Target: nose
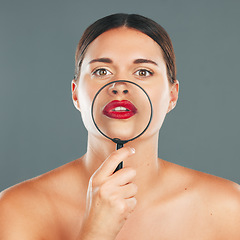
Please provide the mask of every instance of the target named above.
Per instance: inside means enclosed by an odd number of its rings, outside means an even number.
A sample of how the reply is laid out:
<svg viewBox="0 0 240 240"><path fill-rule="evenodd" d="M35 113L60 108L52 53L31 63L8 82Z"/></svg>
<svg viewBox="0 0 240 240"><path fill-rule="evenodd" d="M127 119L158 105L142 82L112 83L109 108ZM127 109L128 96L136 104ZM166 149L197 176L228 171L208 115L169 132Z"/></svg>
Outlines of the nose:
<svg viewBox="0 0 240 240"><path fill-rule="evenodd" d="M127 83L123 82L116 82L114 83L113 83L109 86L108 91L110 95L125 95L129 93L129 89L127 85Z"/></svg>

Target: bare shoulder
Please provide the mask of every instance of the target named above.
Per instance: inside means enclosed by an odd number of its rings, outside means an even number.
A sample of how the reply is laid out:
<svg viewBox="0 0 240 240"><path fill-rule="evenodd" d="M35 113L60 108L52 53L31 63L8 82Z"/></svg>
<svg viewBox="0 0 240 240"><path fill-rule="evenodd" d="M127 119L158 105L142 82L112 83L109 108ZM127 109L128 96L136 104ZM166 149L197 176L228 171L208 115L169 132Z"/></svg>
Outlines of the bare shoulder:
<svg viewBox="0 0 240 240"><path fill-rule="evenodd" d="M231 239L235 240L240 239L240 186L236 183L229 180L214 176L209 174L198 172L196 181L197 185L196 185L202 199L202 201L205 201L204 206L208 207L214 220L215 225L221 234L222 239Z"/></svg>
<svg viewBox="0 0 240 240"><path fill-rule="evenodd" d="M56 233L57 235L56 222L59 222L58 216L61 212L57 209L62 209L66 210L66 216L68 213L69 206L74 206L75 202L74 196L79 193L79 187L75 184L79 178L78 174L79 166L74 161L40 176L18 184L3 191L0 195L0 239L14 239L18 238L25 239L40 239L44 238L55 239L53 230L48 236L46 229L56 229Z"/></svg>
<svg viewBox="0 0 240 240"><path fill-rule="evenodd" d="M232 235L235 231L238 235L238 240L240 237L240 228L239 230L240 222L240 188L239 184L229 180L208 174L204 173L198 172L197 183L198 188L200 193L204 196L206 201L208 201L208 205L212 208L214 213L218 216L218 223L222 228L222 230L227 230L231 232ZM231 238L234 239L236 238Z"/></svg>
<svg viewBox="0 0 240 240"><path fill-rule="evenodd" d="M227 192L227 194L235 199L238 199L240 192L240 188L239 184L229 180L216 176L206 173L188 168L169 162L163 160L165 168L167 169L167 173L170 177L175 176L176 180L182 179L183 184L193 189L195 189L200 193L204 193L208 197L212 199L217 199L221 195L226 195Z"/></svg>
<svg viewBox="0 0 240 240"><path fill-rule="evenodd" d="M183 167L172 163L167 163L170 172L178 179L182 179L182 184L186 191L187 189L191 195L192 199L196 202L196 206L204 217L205 221L208 215L209 217L209 222L216 227L221 233L222 239L240 239L240 186L236 183L226 179L209 174L194 170Z"/></svg>
<svg viewBox="0 0 240 240"><path fill-rule="evenodd" d="M41 236L41 232L37 230L37 226L43 223L42 219L47 217L47 213L44 207L45 203L45 199L41 193L36 188L30 181L26 181L8 189L2 192L0 196L0 239L13 239L18 236L23 239L37 239ZM16 232L19 235L15 235Z"/></svg>

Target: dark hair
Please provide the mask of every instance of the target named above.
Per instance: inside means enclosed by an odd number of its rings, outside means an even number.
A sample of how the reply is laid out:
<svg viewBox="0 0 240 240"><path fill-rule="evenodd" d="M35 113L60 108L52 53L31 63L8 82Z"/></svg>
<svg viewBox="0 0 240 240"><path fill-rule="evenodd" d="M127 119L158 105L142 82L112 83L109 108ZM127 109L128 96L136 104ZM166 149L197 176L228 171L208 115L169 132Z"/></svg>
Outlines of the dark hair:
<svg viewBox="0 0 240 240"><path fill-rule="evenodd" d="M85 52L90 43L100 35L108 30L125 26L126 27L135 29L147 35L160 45L163 51L164 59L166 63L168 79L172 84L176 79L176 75L175 56L171 40L168 34L164 28L154 21L150 19L140 15L134 14L114 14L102 18L98 20L88 27L83 34L79 42L76 50L75 59L75 74L74 78L78 79L80 72L81 67Z"/></svg>

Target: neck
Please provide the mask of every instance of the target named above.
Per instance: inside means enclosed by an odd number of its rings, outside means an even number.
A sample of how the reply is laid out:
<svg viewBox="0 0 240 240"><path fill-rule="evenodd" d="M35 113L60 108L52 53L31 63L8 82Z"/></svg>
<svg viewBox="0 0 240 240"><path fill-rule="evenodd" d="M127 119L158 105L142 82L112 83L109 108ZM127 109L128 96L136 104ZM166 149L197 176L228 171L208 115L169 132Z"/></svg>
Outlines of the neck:
<svg viewBox="0 0 240 240"><path fill-rule="evenodd" d="M149 137L136 139L134 141L124 144L127 146L135 148L135 154L130 158L125 160L122 166L127 167L132 167L137 171L137 175L134 180L138 187L138 195L145 194L149 187L149 186L153 186L156 180L159 175L160 167L160 163L158 157L158 134ZM90 135L88 138L88 147L87 152L84 157L84 163L88 173L89 178L99 167L104 161L116 148L116 144L109 140L104 138L98 138L94 136Z"/></svg>

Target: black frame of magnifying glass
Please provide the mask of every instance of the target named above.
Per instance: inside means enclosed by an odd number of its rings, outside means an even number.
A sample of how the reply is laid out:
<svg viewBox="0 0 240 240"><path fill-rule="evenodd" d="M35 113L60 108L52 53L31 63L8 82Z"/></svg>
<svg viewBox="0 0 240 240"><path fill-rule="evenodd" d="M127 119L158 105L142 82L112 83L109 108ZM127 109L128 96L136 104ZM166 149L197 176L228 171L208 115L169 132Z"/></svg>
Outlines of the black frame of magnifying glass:
<svg viewBox="0 0 240 240"><path fill-rule="evenodd" d="M126 143L134 140L142 135L148 128L152 120L153 112L152 102L151 101L149 96L145 90L139 85L138 84L128 80L117 80L110 82L106 84L98 90L98 91L95 95L92 102L91 111L91 116L94 124L97 129L101 134L115 143L120 145L122 146ZM93 109L95 101L97 97L102 90L103 89L109 85L114 84L112 83L117 83L120 82L124 82L132 84L137 86L138 87L144 92L148 99L150 104L151 112L150 116L149 121L145 128L141 133L134 137L128 140L123 140L116 138L111 138L101 131L99 127L98 127L96 122L95 121L93 114ZM118 149L121 147L117 148Z"/></svg>

